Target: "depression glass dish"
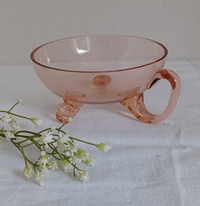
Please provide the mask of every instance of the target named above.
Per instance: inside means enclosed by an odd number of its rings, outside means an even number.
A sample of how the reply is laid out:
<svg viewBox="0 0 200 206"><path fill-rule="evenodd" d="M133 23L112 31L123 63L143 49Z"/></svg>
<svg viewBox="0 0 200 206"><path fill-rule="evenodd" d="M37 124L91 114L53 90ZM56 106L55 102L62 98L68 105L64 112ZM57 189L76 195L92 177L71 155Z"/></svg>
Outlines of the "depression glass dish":
<svg viewBox="0 0 200 206"><path fill-rule="evenodd" d="M169 70L164 69L165 60L167 55L167 49L161 44L155 41L143 38L121 35L93 35L91 36L86 36L67 38L47 43L33 50L31 54L31 58L34 64L34 67L40 79L52 92L61 97L64 101L58 108L56 114L58 120L62 122L67 122L69 117L74 117L77 113L83 104L89 104L112 103L119 102L130 110L136 118L144 122L151 123L159 122L168 117L170 113L174 110L176 104L179 96L181 87L180 80L176 73ZM160 79L167 79L170 83L172 88L171 95L167 108L161 115L153 115L146 110L143 100L143 92L150 87Z"/></svg>

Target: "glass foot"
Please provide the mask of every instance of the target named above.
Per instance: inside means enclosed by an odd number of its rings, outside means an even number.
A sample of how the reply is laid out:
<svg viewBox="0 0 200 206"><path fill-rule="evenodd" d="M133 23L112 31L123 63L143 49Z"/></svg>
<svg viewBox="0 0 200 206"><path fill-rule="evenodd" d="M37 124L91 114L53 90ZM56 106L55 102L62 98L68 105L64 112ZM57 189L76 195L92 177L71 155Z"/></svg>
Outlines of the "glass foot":
<svg viewBox="0 0 200 206"><path fill-rule="evenodd" d="M78 102L68 101L65 102L61 103L58 107L56 113L56 117L60 122L64 123L68 122L69 117L70 118L74 118L80 109L80 108L84 105Z"/></svg>

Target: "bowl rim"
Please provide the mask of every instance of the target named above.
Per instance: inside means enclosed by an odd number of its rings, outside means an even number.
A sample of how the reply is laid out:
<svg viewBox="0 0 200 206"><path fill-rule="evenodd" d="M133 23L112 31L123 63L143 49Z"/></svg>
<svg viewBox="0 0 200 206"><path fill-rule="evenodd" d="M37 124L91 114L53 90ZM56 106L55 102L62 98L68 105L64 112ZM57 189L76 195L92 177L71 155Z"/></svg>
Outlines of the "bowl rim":
<svg viewBox="0 0 200 206"><path fill-rule="evenodd" d="M136 36L127 35L109 34L95 34L93 35L83 35L70 37L58 39L56 40L50 41L37 47L31 52L30 57L33 62L34 63L46 69L56 70L65 72L82 73L105 73L120 72L125 71L142 68L147 66L152 65L162 60L167 56L168 52L167 48L161 43L159 42L148 38ZM143 64L138 66L121 69L111 70L94 71L90 71L84 70L86 71L81 71L75 70L77 71L53 67L52 66L48 66L37 61L34 56L37 51L41 48L47 45L58 41L62 41L64 40L77 38L88 37L94 37L96 36L113 36L130 37L147 40L153 42L158 45L162 47L164 51L164 54L159 58L146 64Z"/></svg>

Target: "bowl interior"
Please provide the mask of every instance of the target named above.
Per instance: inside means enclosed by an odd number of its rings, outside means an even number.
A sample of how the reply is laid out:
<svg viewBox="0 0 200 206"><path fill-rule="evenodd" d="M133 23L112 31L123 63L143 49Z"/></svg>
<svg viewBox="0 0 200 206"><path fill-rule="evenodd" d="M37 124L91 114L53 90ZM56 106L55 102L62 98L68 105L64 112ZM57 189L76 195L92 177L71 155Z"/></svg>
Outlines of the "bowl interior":
<svg viewBox="0 0 200 206"><path fill-rule="evenodd" d="M159 43L151 40L137 37L126 36L120 35L95 35L93 36L89 36L70 38L59 40L52 42L46 44L39 47L32 53L31 57L34 62L42 66L52 68L60 69L68 71L93 72L112 71L121 70L129 68L133 68L151 64L163 58L167 55L167 51L165 47Z"/></svg>

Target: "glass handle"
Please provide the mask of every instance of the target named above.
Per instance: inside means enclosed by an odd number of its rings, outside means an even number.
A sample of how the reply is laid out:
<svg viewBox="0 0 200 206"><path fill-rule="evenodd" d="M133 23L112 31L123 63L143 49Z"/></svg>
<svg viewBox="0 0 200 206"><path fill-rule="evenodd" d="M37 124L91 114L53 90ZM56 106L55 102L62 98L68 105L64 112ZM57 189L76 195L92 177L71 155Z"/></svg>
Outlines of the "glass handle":
<svg viewBox="0 0 200 206"><path fill-rule="evenodd" d="M135 96L128 99L122 100L121 104L128 108L137 119L143 122L148 123L158 123L162 121L168 117L174 110L180 95L181 87L181 81L178 75L174 72L173 71L164 69L156 73L151 82L148 86L147 89L149 89L158 81L162 79L165 79L169 81L171 85L171 93L169 101L167 106L163 113L156 115L152 114L149 112L147 110L144 103L143 92L142 94L138 94Z"/></svg>

